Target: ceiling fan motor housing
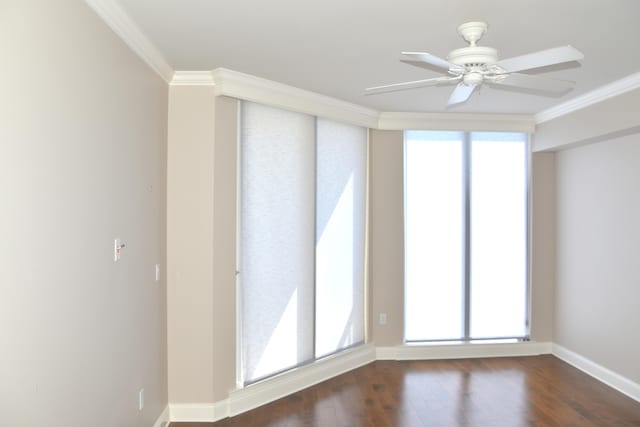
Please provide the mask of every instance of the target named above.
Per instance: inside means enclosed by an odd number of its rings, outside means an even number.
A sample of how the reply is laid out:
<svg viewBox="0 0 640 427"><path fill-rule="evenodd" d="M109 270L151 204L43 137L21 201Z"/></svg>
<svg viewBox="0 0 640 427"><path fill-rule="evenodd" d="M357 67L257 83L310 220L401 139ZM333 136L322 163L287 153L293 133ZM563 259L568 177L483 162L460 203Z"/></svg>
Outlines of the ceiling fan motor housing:
<svg viewBox="0 0 640 427"><path fill-rule="evenodd" d="M498 60L498 53L496 49L489 47L471 46L453 50L448 56L447 60L452 63L466 68L469 67L481 67L495 64Z"/></svg>

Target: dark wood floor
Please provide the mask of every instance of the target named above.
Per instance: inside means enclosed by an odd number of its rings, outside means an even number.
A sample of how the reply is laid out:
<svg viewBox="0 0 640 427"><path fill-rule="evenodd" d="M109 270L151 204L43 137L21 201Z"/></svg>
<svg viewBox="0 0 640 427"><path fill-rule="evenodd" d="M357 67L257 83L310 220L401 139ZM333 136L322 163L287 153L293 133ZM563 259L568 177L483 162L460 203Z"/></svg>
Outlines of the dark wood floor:
<svg viewBox="0 0 640 427"><path fill-rule="evenodd" d="M378 361L238 416L213 423L171 423L171 427L287 427L307 426L330 427L384 426L395 427L464 426L562 426L605 426L609 427L640 426L640 404L552 356L474 359L439 361Z"/></svg>

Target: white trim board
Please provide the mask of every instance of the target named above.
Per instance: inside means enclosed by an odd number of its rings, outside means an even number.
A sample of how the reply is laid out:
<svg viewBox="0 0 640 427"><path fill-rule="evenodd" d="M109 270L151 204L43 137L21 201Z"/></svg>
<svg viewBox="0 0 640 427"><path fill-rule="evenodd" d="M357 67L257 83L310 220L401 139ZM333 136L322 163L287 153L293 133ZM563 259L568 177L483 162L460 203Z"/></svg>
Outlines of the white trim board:
<svg viewBox="0 0 640 427"><path fill-rule="evenodd" d="M634 382L627 378L600 365L581 355L554 343L552 347L552 354L562 360L607 385L637 401L640 402L640 384Z"/></svg>
<svg viewBox="0 0 640 427"><path fill-rule="evenodd" d="M364 345L317 362L312 365L299 368L289 373L266 380L232 392L229 397L229 416L237 415L293 393L359 367L375 361L375 348L371 345Z"/></svg>
<svg viewBox="0 0 640 427"><path fill-rule="evenodd" d="M153 427L166 427L169 425L170 419L170 409L168 405L167 405L163 411L159 416L153 425Z"/></svg>
<svg viewBox="0 0 640 427"><path fill-rule="evenodd" d="M108 26L143 60L159 75L167 82L171 82L174 73L172 68L167 62L162 54L141 30L137 25L118 4L116 1L104 0L84 0Z"/></svg>
<svg viewBox="0 0 640 427"><path fill-rule="evenodd" d="M551 342L522 342L520 343L433 345L411 345L391 347L377 347L366 345L352 349L304 367L283 374L256 384L231 392L228 399L209 404L170 404L171 422L214 422L229 416L234 416L263 405L377 360L411 360L520 356L547 354L551 353Z"/></svg>
<svg viewBox="0 0 640 427"><path fill-rule="evenodd" d="M536 125L555 119L614 97L636 89L640 88L640 71L595 89L580 96L574 98L538 113L534 116Z"/></svg>
<svg viewBox="0 0 640 427"><path fill-rule="evenodd" d="M199 84L196 78L185 84L186 74L212 75L217 84L219 80L226 81L226 88L220 88L218 94L259 102L338 120L371 128L392 130L401 128L447 130L462 123L463 128L458 130L467 130L471 126L477 126L472 130L512 131L531 132L530 127L562 116L624 93L640 88L640 71L533 115L485 114L462 114L471 117L471 121L467 121L455 113L441 113L433 114L425 113L381 112L362 106L268 80L221 68L211 71L174 71L160 51L140 29L137 25L115 1L105 0L84 0L110 28L143 60L169 84L212 85L209 77ZM484 121L481 116L490 119Z"/></svg>
<svg viewBox="0 0 640 427"><path fill-rule="evenodd" d="M211 71L175 71L172 79L170 82L170 86L213 86L215 85Z"/></svg>
<svg viewBox="0 0 640 427"><path fill-rule="evenodd" d="M447 359L460 359L494 357L527 356L546 354L551 354L552 344L548 342L531 342L505 343L469 343L418 345L403 345L392 347L378 347L376 350L376 360L416 360Z"/></svg>
<svg viewBox="0 0 640 427"><path fill-rule="evenodd" d="M302 113L319 116L369 128L377 126L379 112L375 110L334 98L273 81L258 77L222 68L217 68L211 72L216 86L216 95L223 95L264 104Z"/></svg>
<svg viewBox="0 0 640 427"><path fill-rule="evenodd" d="M532 133L535 129L535 122L532 115L506 114L453 113L421 113L399 112L381 112L378 118L377 129L384 130L448 130L471 131L495 131Z"/></svg>
<svg viewBox="0 0 640 427"><path fill-rule="evenodd" d="M237 415L276 400L374 361L375 357L375 348L371 345L364 345L338 354L317 362L312 365L302 367L272 378L232 392L228 398L214 403L170 404L170 417L172 422L214 422L227 417Z"/></svg>
<svg viewBox="0 0 640 427"><path fill-rule="evenodd" d="M214 422L229 416L228 409L228 399L227 399L213 403L193 403L169 404L170 412L170 418L171 422Z"/></svg>

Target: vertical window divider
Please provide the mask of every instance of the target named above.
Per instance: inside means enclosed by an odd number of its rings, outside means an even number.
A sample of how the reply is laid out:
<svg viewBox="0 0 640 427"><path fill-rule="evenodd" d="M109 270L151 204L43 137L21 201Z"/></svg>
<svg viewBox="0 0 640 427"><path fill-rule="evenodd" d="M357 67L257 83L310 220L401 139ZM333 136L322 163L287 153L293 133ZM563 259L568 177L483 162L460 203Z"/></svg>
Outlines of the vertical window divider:
<svg viewBox="0 0 640 427"><path fill-rule="evenodd" d="M471 169L471 138L469 132L464 132L463 155L463 183L464 187L463 192L464 196L464 238L465 242L464 261L464 296L463 300L464 326L464 339L469 340L471 335L470 330L471 290L470 276L471 274L471 252L470 248L471 232Z"/></svg>
<svg viewBox="0 0 640 427"><path fill-rule="evenodd" d="M370 193L370 160L371 130L367 128L366 135L366 147L365 170L365 212L364 255L363 277L364 287L363 297L364 311L364 343L369 343L371 335L372 321L371 317L372 315L369 305L372 291L370 281Z"/></svg>
<svg viewBox="0 0 640 427"><path fill-rule="evenodd" d="M525 175L525 202L527 207L526 216L526 237L527 241L526 252L526 273L525 282L527 298L527 302L525 310L525 335L524 340L528 341L531 337L531 322L532 300L533 300L531 283L532 283L532 244L532 208L533 204L531 187L532 185L532 170L531 135L527 133L526 142Z"/></svg>

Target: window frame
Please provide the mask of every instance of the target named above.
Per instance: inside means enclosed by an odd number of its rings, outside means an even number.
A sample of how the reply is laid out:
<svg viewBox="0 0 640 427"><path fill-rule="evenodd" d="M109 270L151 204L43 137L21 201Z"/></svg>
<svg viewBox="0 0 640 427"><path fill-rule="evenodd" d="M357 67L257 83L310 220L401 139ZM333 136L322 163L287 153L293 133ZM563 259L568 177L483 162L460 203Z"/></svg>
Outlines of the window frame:
<svg viewBox="0 0 640 427"><path fill-rule="evenodd" d="M236 279L235 283L236 289L236 387L240 389L259 383L326 359L331 358L364 345L368 342L368 285L369 204L369 171L370 141L368 128L361 126L315 115L303 113L313 118L315 130L313 139L314 161L313 195L314 203L314 226L311 233L314 237L313 283L312 348L312 357L299 363L294 366L281 369L262 376L247 380L244 373L243 298L243 290L241 269L243 249L242 244L242 228L243 206L242 202L243 172L243 151L242 147L243 111L243 103L250 103L259 104L266 107L294 113L298 112L277 106L250 101L240 100L237 106L236 179ZM317 280L317 242L316 238L318 214L317 210L318 196L318 120L326 120L363 129L364 133L364 167L363 206L364 210L362 220L363 231L362 248L363 258L361 267L362 275L362 339L331 352L320 356L316 355L317 328L316 324L317 298L318 285Z"/></svg>
<svg viewBox="0 0 640 427"><path fill-rule="evenodd" d="M531 268L532 258L531 220L532 216L531 167L532 156L531 147L531 134L524 132L451 130L462 135L463 159L462 163L463 181L462 195L464 202L464 223L463 236L464 246L463 275L464 279L462 304L463 308L463 330L460 338L425 339L407 339L407 239L407 183L407 150L408 134L419 129L404 129L403 134L403 206L404 240L403 327L403 343L408 344L420 344L456 342L464 343L473 342L502 341L529 341L531 337L532 272ZM524 168L525 187L524 191L525 213L525 281L524 285L526 298L524 310L525 314L523 336L508 336L471 338L471 190L471 151L472 137L473 133L518 133L524 136L525 151Z"/></svg>

